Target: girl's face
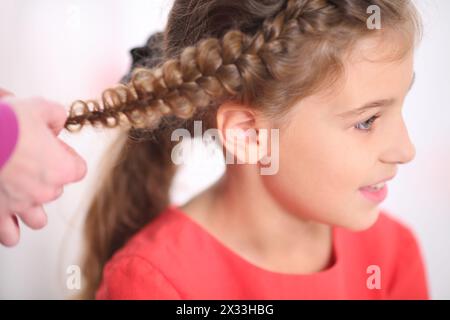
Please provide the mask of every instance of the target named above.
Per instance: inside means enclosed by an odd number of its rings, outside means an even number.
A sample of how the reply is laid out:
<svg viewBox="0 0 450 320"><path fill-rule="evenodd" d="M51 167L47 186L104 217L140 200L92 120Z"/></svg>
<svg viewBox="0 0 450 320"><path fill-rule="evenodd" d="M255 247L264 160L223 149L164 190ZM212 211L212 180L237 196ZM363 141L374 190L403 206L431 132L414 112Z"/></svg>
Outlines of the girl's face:
<svg viewBox="0 0 450 320"><path fill-rule="evenodd" d="M381 61L373 62L382 52L371 39L360 42L355 51L345 62L346 78L330 92L305 98L293 108L286 126L280 129L279 170L276 175L263 177L264 185L281 205L290 212L301 214L302 218L344 227L354 230L362 230L371 226L377 219L379 202L375 202L365 197L360 190L361 187L372 185L380 181L391 178L397 173L398 164L410 162L415 157L415 149L409 137L402 113L402 105L414 79L412 51L403 60L392 62ZM357 109L367 105L371 107L359 111Z"/></svg>

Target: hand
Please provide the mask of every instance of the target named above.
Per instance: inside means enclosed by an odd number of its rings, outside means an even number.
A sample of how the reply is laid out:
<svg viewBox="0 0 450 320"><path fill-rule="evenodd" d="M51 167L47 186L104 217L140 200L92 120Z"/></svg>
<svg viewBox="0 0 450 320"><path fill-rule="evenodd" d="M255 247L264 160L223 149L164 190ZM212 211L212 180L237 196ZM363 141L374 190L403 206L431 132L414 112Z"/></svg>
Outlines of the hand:
<svg viewBox="0 0 450 320"><path fill-rule="evenodd" d="M47 222L47 217L42 205L56 199L62 194L64 185L81 180L86 174L86 163L74 150L57 137L63 127L67 117L64 107L41 98L20 99L12 97L3 97L2 100L10 105L16 114L19 125L19 137L14 151L11 157L0 171L0 243L6 246L13 246L18 243L20 237L17 216L30 228L37 229L44 227Z"/></svg>

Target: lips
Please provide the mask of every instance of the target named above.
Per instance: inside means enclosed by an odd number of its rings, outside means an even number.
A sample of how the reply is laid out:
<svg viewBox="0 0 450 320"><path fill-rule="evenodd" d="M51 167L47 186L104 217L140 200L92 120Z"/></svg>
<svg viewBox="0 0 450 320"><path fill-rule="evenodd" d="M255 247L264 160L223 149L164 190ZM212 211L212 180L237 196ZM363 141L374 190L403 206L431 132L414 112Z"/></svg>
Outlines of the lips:
<svg viewBox="0 0 450 320"><path fill-rule="evenodd" d="M371 185L362 187L360 189L361 193L368 199L374 202L378 203L383 201L387 196L388 190L386 182L393 179L396 176L394 175L387 178L378 181Z"/></svg>
<svg viewBox="0 0 450 320"><path fill-rule="evenodd" d="M392 176L391 176L387 178L380 180L379 181L374 183L370 185L367 185L361 188L361 189L365 189L373 187L377 185L380 185L378 186L382 187L381 184L391 180L396 176L394 175Z"/></svg>
<svg viewBox="0 0 450 320"><path fill-rule="evenodd" d="M384 187L385 187L386 183L384 182L379 183L374 185L363 187L362 186L361 190L372 191L378 191Z"/></svg>
<svg viewBox="0 0 450 320"><path fill-rule="evenodd" d="M384 184L384 185L381 189L377 190L372 190L365 188L361 188L360 191L364 197L373 202L378 203L379 203L385 200L387 196L388 192L388 188L386 184Z"/></svg>

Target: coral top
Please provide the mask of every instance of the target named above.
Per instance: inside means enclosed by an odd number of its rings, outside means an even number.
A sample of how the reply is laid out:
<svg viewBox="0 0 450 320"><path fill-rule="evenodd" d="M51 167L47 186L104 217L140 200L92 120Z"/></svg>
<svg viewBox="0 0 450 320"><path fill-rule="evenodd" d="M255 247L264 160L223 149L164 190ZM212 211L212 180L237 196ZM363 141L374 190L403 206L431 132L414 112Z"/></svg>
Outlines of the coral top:
<svg viewBox="0 0 450 320"><path fill-rule="evenodd" d="M269 271L255 265L231 250L175 205L170 205L167 209L135 235L105 265L102 282L96 294L96 299L429 299L424 267L419 247L411 231L384 212L370 229L360 232L355 232L333 227L334 262L328 269L312 274L288 274Z"/></svg>

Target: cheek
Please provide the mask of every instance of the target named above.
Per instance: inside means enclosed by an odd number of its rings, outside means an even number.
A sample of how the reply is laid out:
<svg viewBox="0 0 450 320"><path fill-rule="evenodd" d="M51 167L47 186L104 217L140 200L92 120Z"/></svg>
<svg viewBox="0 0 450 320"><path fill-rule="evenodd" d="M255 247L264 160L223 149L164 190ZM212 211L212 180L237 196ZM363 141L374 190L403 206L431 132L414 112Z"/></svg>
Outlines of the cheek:
<svg viewBox="0 0 450 320"><path fill-rule="evenodd" d="M365 160L360 157L365 153L360 153L353 143L342 135L335 133L325 132L321 134L310 134L286 135L280 135L280 165L278 174L264 178L267 189L281 206L293 212L301 212L302 216L311 218L325 223L338 224L344 224L352 207L356 207L358 200L358 189L364 181L366 169L364 165Z"/></svg>
<svg viewBox="0 0 450 320"><path fill-rule="evenodd" d="M353 190L361 184L362 174L365 170L367 159L364 160L364 150L360 150L350 138L347 133L341 133L330 130L323 130L319 133L312 131L308 133L300 132L295 137L291 135L282 136L280 142L280 170L285 177L290 177L289 181L300 187L304 186L308 189L321 190L326 190L337 194L345 191L349 189Z"/></svg>

